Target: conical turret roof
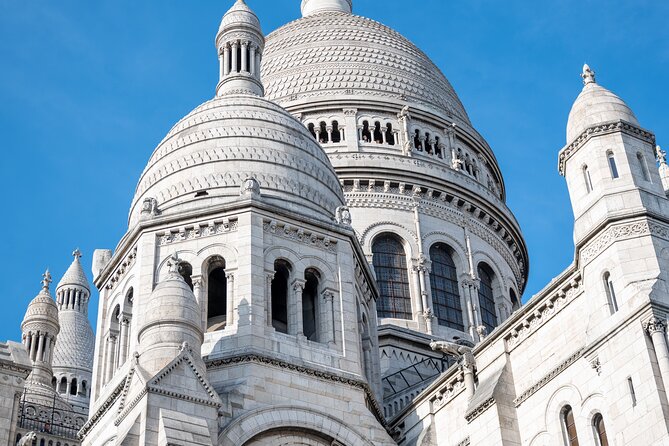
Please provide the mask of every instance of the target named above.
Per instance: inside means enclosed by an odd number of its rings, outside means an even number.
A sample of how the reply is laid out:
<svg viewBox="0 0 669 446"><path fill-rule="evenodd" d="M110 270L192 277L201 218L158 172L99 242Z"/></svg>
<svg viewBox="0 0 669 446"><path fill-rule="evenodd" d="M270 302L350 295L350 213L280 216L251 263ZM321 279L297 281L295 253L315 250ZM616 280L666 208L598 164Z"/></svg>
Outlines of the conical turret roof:
<svg viewBox="0 0 669 446"><path fill-rule="evenodd" d="M57 285L57 289L69 285L78 286L90 291L90 286L80 261L81 253L78 249L73 252L74 260Z"/></svg>

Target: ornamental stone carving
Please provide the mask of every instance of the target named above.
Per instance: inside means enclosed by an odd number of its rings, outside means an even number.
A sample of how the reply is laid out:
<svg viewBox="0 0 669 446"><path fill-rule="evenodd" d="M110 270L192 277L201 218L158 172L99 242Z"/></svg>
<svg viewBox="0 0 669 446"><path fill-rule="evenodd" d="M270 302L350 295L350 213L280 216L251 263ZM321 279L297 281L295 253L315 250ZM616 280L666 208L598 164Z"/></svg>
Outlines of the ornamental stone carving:
<svg viewBox="0 0 669 446"><path fill-rule="evenodd" d="M350 211L347 206L341 206L336 209L336 220L340 225L347 226L351 226L352 220Z"/></svg>
<svg viewBox="0 0 669 446"><path fill-rule="evenodd" d="M243 183L240 189L240 195L244 197L255 199L260 198L260 183L256 179L252 177L248 177Z"/></svg>
<svg viewBox="0 0 669 446"><path fill-rule="evenodd" d="M660 332L664 333L666 330L666 325L667 327L666 321L659 318L653 315L648 321L644 322L643 327L646 332L650 335Z"/></svg>

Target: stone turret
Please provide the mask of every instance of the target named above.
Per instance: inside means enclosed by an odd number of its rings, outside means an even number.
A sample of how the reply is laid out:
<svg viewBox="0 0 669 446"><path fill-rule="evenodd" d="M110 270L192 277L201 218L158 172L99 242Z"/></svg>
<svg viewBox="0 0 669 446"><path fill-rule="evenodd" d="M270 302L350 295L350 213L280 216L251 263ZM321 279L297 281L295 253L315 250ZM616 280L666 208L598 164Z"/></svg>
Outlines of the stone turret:
<svg viewBox="0 0 669 446"><path fill-rule="evenodd" d="M229 94L252 94L258 96L264 96L264 90L260 78L260 64L265 41L258 18L243 0L238 0L223 18L216 39L216 46L219 54L220 70L220 79L217 89L217 96Z"/></svg>
<svg viewBox="0 0 669 446"><path fill-rule="evenodd" d="M90 286L80 261L81 253L77 248L73 253L74 260L58 284L56 291L56 301L59 311L60 332L54 353L53 366L53 371L57 384L56 388L61 395L72 404L86 411L89 404L90 390L95 340L94 334L88 319L88 307L90 299Z"/></svg>
<svg viewBox="0 0 669 446"><path fill-rule="evenodd" d="M27 380L26 391L35 395L41 395L47 403L54 395L52 383L53 376L52 369L53 354L56 340L60 330L57 306L50 293L49 287L52 280L48 269L43 276L41 292L30 302L21 326L23 343L29 353L32 364L32 371Z"/></svg>

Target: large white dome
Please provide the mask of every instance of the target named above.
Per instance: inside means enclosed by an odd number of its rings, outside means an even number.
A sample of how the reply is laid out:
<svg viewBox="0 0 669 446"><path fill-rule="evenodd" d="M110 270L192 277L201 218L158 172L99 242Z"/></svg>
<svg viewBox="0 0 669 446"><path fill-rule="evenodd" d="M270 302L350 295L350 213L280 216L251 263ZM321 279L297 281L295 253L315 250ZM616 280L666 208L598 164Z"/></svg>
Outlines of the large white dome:
<svg viewBox="0 0 669 446"><path fill-rule="evenodd" d="M262 98L248 95L228 95L211 100L198 107L174 126L152 155L139 181L130 212L130 226L139 221L142 204L146 198L156 199L160 215L170 215L196 210L203 210L217 205L229 203L239 199L241 185L249 178L255 178L260 184L263 200L296 212L320 216L326 219L333 219L336 208L344 204L341 186L327 156L302 124L279 106Z"/></svg>
<svg viewBox="0 0 669 446"><path fill-rule="evenodd" d="M266 96L284 106L311 98L331 98L340 97L349 99L374 98L395 104L402 103L427 106L470 124L467 114L452 86L439 69L422 51L396 31L375 21L346 13L326 10L294 21L271 33L266 39L262 73Z"/></svg>

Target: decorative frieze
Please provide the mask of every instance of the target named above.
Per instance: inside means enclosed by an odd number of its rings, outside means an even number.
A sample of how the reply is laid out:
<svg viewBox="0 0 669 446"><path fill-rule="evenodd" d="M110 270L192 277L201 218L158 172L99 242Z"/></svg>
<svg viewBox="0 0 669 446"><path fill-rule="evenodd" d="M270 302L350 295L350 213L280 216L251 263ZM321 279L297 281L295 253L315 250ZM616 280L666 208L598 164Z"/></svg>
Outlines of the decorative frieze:
<svg viewBox="0 0 669 446"><path fill-rule="evenodd" d="M609 134L620 132L630 135L650 144L655 145L655 135L650 132L624 121L620 120L601 124L588 128L573 142L561 150L559 157L559 173L564 176L567 160L571 157L592 138Z"/></svg>
<svg viewBox="0 0 669 446"><path fill-rule="evenodd" d="M583 293L582 280L580 275L573 278L551 296L540 304L538 304L533 312L528 312L525 317L519 320L507 334L504 338L506 342L508 351L511 351L516 347L525 339L535 332L571 303L575 298Z"/></svg>
<svg viewBox="0 0 669 446"><path fill-rule="evenodd" d="M234 217L232 218L225 218L218 220L214 220L194 225L183 226L171 228L167 230L156 233L158 245L163 246L175 243L227 233L237 231L238 227L238 219Z"/></svg>
<svg viewBox="0 0 669 446"><path fill-rule="evenodd" d="M470 411L465 414L465 418L469 424L470 423L477 418L495 404L496 401L494 397L490 397Z"/></svg>
<svg viewBox="0 0 669 446"><path fill-rule="evenodd" d="M114 290L117 285L122 280L126 273L134 264L136 260L137 252L137 248L135 245L130 251L120 264L119 264L111 275L105 287L108 290Z"/></svg>
<svg viewBox="0 0 669 446"><path fill-rule="evenodd" d="M581 348L570 356L538 381L523 392L514 401L515 407L518 407L525 401L556 377L582 357L586 349Z"/></svg>
<svg viewBox="0 0 669 446"><path fill-rule="evenodd" d="M609 226L584 247L581 251L581 258L583 263L587 264L612 244L617 241L629 239L647 235L653 235L669 241L669 227L651 220L635 220L637 221L627 222Z"/></svg>
<svg viewBox="0 0 669 446"><path fill-rule="evenodd" d="M337 241L325 235L310 231L298 226L293 225L275 220L263 220L263 230L268 233L284 238L295 241L329 252L337 252Z"/></svg>

